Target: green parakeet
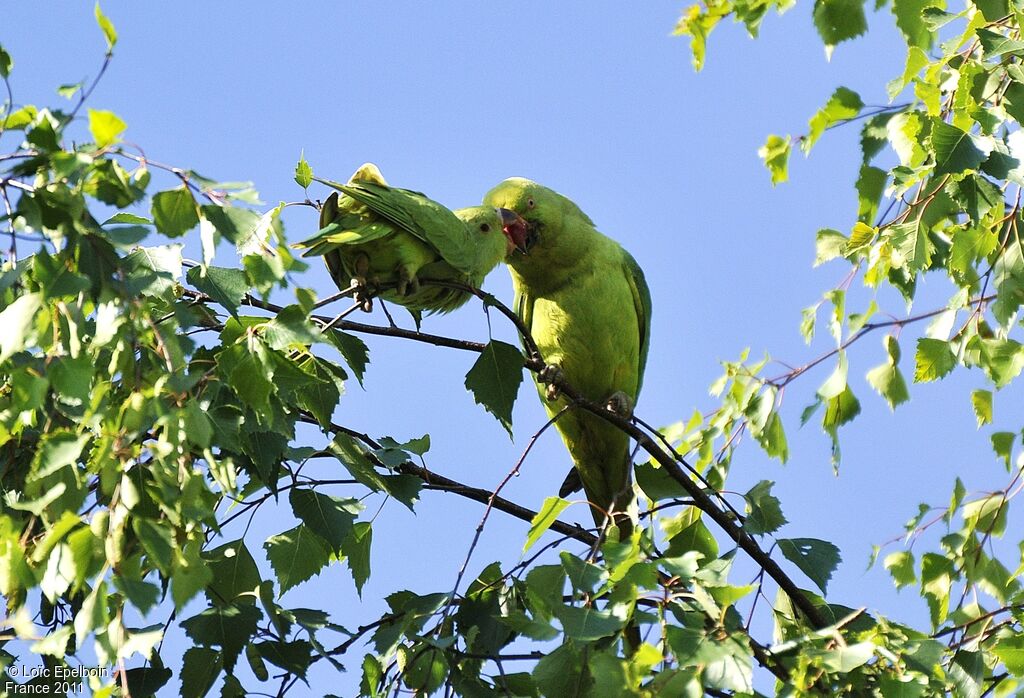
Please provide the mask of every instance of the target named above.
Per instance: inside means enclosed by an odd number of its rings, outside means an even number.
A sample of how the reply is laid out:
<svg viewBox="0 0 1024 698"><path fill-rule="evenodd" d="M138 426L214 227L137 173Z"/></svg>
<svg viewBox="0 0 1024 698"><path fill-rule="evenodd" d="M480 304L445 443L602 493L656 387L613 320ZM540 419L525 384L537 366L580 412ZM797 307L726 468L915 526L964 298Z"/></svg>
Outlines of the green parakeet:
<svg viewBox="0 0 1024 698"><path fill-rule="evenodd" d="M534 338L549 368L534 378L549 416L557 414L566 404L549 383L558 372L585 397L629 417L641 388L649 344L651 311L650 294L641 269L630 254L616 242L598 231L589 217L569 199L528 179L511 177L485 194L484 204L510 210L519 216L506 215L506 234L520 245L507 259L516 293L515 310ZM597 523L602 525L611 506L622 515L615 518L622 534L628 534L632 525L624 512L632 499L629 436L596 415L577 409L563 415L554 423L570 454Z"/></svg>
<svg viewBox="0 0 1024 698"><path fill-rule="evenodd" d="M320 229L315 236L295 245L306 250L304 256L323 256L333 279L341 290L358 284L357 300L363 299L366 311L372 306L366 292L371 285L395 284L395 288L380 293L381 298L405 306L417 319L422 312L449 312L467 302L470 294L456 289L420 285L421 278L455 281L479 287L485 277L512 249L512 243L503 232L502 214L494 207L478 206L452 211L418 192L388 186L377 167L366 163L344 185L326 180L317 180L335 189L321 209Z"/></svg>

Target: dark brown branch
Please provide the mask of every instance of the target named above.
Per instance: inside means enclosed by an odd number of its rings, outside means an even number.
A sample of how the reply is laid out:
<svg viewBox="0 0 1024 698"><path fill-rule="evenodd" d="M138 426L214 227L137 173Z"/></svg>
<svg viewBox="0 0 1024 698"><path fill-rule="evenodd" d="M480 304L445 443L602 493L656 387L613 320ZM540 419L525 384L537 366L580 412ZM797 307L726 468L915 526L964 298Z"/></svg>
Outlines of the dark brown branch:
<svg viewBox="0 0 1024 698"><path fill-rule="evenodd" d="M407 461L396 467L397 472L418 477L431 489L449 492L480 503L490 504L493 508L530 523L537 512L495 495L492 491L467 485ZM556 521L549 527L554 531L590 546L597 542L597 537L579 525ZM330 427L332 432L345 434L356 439L372 449L379 449L382 445L368 435L340 425L332 423ZM303 415L303 420L314 425L318 422L310 415Z"/></svg>

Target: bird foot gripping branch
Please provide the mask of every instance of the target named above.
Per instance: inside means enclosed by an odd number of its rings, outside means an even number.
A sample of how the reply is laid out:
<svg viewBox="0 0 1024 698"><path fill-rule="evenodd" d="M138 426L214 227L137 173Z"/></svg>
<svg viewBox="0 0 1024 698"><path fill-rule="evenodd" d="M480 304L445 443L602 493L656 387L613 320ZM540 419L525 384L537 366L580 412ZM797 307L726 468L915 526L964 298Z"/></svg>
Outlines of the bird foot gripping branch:
<svg viewBox="0 0 1024 698"><path fill-rule="evenodd" d="M634 402L624 391L615 391L608 399L605 403L605 409L625 419L632 419L634 408Z"/></svg>
<svg viewBox="0 0 1024 698"><path fill-rule="evenodd" d="M561 389L560 385L565 379L562 369L558 364L547 364L538 373L537 380L541 383L546 384L545 396L550 402L555 400L561 395Z"/></svg>

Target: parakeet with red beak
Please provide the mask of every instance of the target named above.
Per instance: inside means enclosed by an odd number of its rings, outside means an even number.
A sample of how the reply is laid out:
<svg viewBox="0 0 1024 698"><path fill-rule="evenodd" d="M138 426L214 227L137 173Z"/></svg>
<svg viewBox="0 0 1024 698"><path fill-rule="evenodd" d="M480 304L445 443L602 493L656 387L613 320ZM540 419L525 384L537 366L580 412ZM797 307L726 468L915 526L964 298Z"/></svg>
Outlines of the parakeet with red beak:
<svg viewBox="0 0 1024 698"><path fill-rule="evenodd" d="M370 311L373 286L394 285L379 294L381 298L405 306L418 320L420 313L449 312L465 303L471 295L461 290L419 284L421 279L448 280L479 287L485 277L515 246L505 233L502 213L494 207L478 206L452 211L418 192L388 186L377 166L368 163L359 168L345 184L317 179L335 190L321 207L320 229L316 235L294 246L307 249L303 256L323 256L333 279L341 290L357 285L356 298Z"/></svg>
<svg viewBox="0 0 1024 698"><path fill-rule="evenodd" d="M518 248L507 257L516 295L515 309L533 337L548 367L534 378L548 414L554 416L567 404L554 384L560 376L587 399L630 417L641 387L649 346L651 310L650 294L641 269L631 255L616 242L599 232L589 217L571 200L526 178L510 178L486 193L483 204L512 211L505 215L505 234ZM570 454L597 523L602 525L613 508L620 535L627 535L633 526L625 512L632 499L629 436L597 415L573 408L554 422ZM572 473L563 486L562 497L572 490Z"/></svg>

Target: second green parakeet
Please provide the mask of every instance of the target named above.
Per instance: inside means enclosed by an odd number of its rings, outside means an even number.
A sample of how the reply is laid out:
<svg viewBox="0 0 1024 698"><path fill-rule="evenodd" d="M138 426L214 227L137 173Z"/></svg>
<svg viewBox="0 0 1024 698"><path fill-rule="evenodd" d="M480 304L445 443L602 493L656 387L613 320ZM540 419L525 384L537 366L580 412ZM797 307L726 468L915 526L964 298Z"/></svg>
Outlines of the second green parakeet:
<svg viewBox="0 0 1024 698"><path fill-rule="evenodd" d="M548 415L556 415L567 403L549 383L559 373L586 398L626 416L630 416L642 384L650 337L651 298L643 273L631 255L616 242L598 231L589 217L572 201L552 190L527 179L511 178L494 187L484 198L485 205L511 210L522 219L506 216L506 234L524 243L507 258L516 294L515 309L536 342L548 368L536 380ZM632 524L624 512L632 500L629 436L597 415L573 408L554 422L572 458L598 525L605 521L607 511L614 506L620 533L628 534Z"/></svg>
<svg viewBox="0 0 1024 698"><path fill-rule="evenodd" d="M452 211L418 192L388 186L377 167L366 163L344 184L317 179L335 189L321 209L320 229L316 235L295 245L307 249L304 256L322 255L336 284L343 290L353 284L369 288L376 285L393 284L395 288L381 291L380 298L405 306L417 317L423 312L449 312L467 302L469 294L463 291L436 286L420 286L420 278L453 281L479 287L485 276L511 251L513 243L504 233L501 213L495 207L477 206ZM364 309L370 309L370 299L362 294Z"/></svg>

